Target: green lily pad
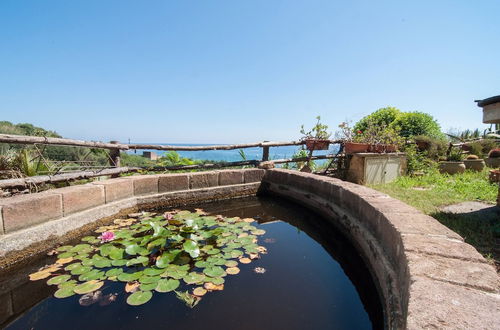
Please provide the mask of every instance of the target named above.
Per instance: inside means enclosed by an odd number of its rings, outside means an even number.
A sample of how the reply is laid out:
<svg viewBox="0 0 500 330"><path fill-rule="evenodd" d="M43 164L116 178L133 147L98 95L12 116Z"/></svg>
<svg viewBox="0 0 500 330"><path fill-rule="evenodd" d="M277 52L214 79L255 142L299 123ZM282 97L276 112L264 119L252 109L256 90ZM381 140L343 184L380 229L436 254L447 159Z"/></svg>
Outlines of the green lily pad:
<svg viewBox="0 0 500 330"><path fill-rule="evenodd" d="M102 280L106 278L105 273L96 269L94 269L90 271L79 276L78 280L84 282L94 280Z"/></svg>
<svg viewBox="0 0 500 330"><path fill-rule="evenodd" d="M118 275L117 279L120 281L125 282L130 282L136 280L137 280L141 277L143 273L142 271L137 271L139 272L129 273L123 273L119 275Z"/></svg>
<svg viewBox="0 0 500 330"><path fill-rule="evenodd" d="M98 268L102 268L111 267L111 260L107 259L101 259L97 260L94 260L94 266Z"/></svg>
<svg viewBox="0 0 500 330"><path fill-rule="evenodd" d="M188 284L195 284L203 282L205 275L194 272L189 273L183 277L184 282Z"/></svg>
<svg viewBox="0 0 500 330"><path fill-rule="evenodd" d="M57 248L56 251L60 252L64 252L69 250L73 248L73 246L67 245L66 246L62 246Z"/></svg>
<svg viewBox="0 0 500 330"><path fill-rule="evenodd" d="M73 257L76 254L72 252L63 252L65 253L58 254L57 258L61 259Z"/></svg>
<svg viewBox="0 0 500 330"><path fill-rule="evenodd" d="M123 269L121 268L115 268L111 269L106 272L106 276L110 277L115 276L117 276L123 273Z"/></svg>
<svg viewBox="0 0 500 330"><path fill-rule="evenodd" d="M144 304L149 301L152 297L152 292L150 291L137 291L129 296L127 299L127 302L129 305L136 306Z"/></svg>
<svg viewBox="0 0 500 330"><path fill-rule="evenodd" d="M217 249L218 248L215 248L208 250L206 253L210 255L215 255L221 253L221 250Z"/></svg>
<svg viewBox="0 0 500 330"><path fill-rule="evenodd" d="M49 285L58 285L64 282L65 282L71 278L71 275L58 275L60 276L56 276L48 280L47 283Z"/></svg>
<svg viewBox="0 0 500 330"><path fill-rule="evenodd" d="M204 281L204 282L208 282L212 283L216 285L220 285L224 283L225 282L224 278L220 277L210 278L212 277L206 277Z"/></svg>
<svg viewBox="0 0 500 330"><path fill-rule="evenodd" d="M71 287L65 287L58 289L54 294L54 296L57 298L66 298L75 295L75 292L72 290L75 288Z"/></svg>
<svg viewBox="0 0 500 330"><path fill-rule="evenodd" d="M88 266L81 266L73 268L70 272L73 275L80 275L88 272L92 270L92 267Z"/></svg>
<svg viewBox="0 0 500 330"><path fill-rule="evenodd" d="M112 266L116 266L118 267L126 265L126 264L128 260L124 259L120 259L122 260L112 260L111 262Z"/></svg>
<svg viewBox="0 0 500 330"><path fill-rule="evenodd" d="M214 267L205 268L203 271L204 274L210 277L219 277L227 275L223 268L218 266L214 266Z"/></svg>
<svg viewBox="0 0 500 330"><path fill-rule="evenodd" d="M125 252L130 255L137 255L142 248L138 245L136 244L133 244L126 246Z"/></svg>
<svg viewBox="0 0 500 330"><path fill-rule="evenodd" d="M126 264L128 266L136 265L138 264L142 264L144 265L148 263L149 260L150 259L144 256L140 256L129 260Z"/></svg>
<svg viewBox="0 0 500 330"><path fill-rule="evenodd" d="M228 260L227 262L226 260L225 266L228 267L236 267L238 264L238 262L234 260Z"/></svg>
<svg viewBox="0 0 500 330"><path fill-rule="evenodd" d="M203 268L210 267L212 264L206 261L197 261L195 264L195 266L199 268Z"/></svg>
<svg viewBox="0 0 500 330"><path fill-rule="evenodd" d="M145 291L149 291L154 290L157 286L157 282L153 283L144 283L139 286L140 290Z"/></svg>
<svg viewBox="0 0 500 330"><path fill-rule="evenodd" d="M66 271L70 271L74 269L82 266L82 264L80 263L73 263L68 265L64 268Z"/></svg>
<svg viewBox="0 0 500 330"><path fill-rule="evenodd" d="M184 251L188 253L192 258L196 258L199 256L200 252L200 250L197 243L195 241L191 240L187 240L183 243L183 247Z"/></svg>
<svg viewBox="0 0 500 330"><path fill-rule="evenodd" d="M114 247L113 246L109 253L109 258L111 258L113 260L119 260L123 259L125 251L125 250L120 248Z"/></svg>
<svg viewBox="0 0 500 330"><path fill-rule="evenodd" d="M94 281L89 281L82 284L76 286L73 291L78 294L84 294L89 293L95 291L99 289L103 286L104 282L100 281L92 280Z"/></svg>
<svg viewBox="0 0 500 330"><path fill-rule="evenodd" d="M151 276L159 275L163 273L165 270L166 269L150 268L146 268L148 269L144 269L143 273L146 275Z"/></svg>
<svg viewBox="0 0 500 330"><path fill-rule="evenodd" d="M160 280L160 276L142 276L139 280L140 283L148 284L152 283L156 283Z"/></svg>
<svg viewBox="0 0 500 330"><path fill-rule="evenodd" d="M159 280L155 289L158 292L169 292L174 290L178 288L180 284L180 283L178 280L174 279L162 279L160 280Z"/></svg>

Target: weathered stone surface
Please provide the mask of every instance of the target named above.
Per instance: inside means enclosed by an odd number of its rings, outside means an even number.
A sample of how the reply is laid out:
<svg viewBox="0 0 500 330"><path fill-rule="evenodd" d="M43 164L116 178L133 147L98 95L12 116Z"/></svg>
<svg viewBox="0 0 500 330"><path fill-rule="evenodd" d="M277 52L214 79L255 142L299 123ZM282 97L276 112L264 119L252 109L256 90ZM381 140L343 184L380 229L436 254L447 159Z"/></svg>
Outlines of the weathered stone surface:
<svg viewBox="0 0 500 330"><path fill-rule="evenodd" d="M189 181L189 188L191 189L195 189L213 187L217 186L219 182L219 177L218 179L219 172L217 171L210 171L208 172L190 173L189 176L190 176Z"/></svg>
<svg viewBox="0 0 500 330"><path fill-rule="evenodd" d="M0 235L4 234L5 233L4 230L3 218L2 213L2 206L0 206Z"/></svg>
<svg viewBox="0 0 500 330"><path fill-rule="evenodd" d="M159 183L158 192L160 193L174 191L185 190L189 189L189 174L164 174L159 176Z"/></svg>
<svg viewBox="0 0 500 330"><path fill-rule="evenodd" d="M260 169L245 169L244 172L244 183L249 183L260 182L266 172L266 170Z"/></svg>
<svg viewBox="0 0 500 330"><path fill-rule="evenodd" d="M104 187L106 204L110 202L134 196L134 188L133 181L126 179L118 178L116 179L112 179L101 181L92 182L93 184L102 186Z"/></svg>
<svg viewBox="0 0 500 330"><path fill-rule="evenodd" d="M0 206L2 206L2 215L5 234L37 224L50 220L61 218L63 214L62 202L62 198L60 194L37 193L35 194L23 195L2 199L0 199Z"/></svg>
<svg viewBox="0 0 500 330"><path fill-rule="evenodd" d="M43 281L38 281L28 282L12 291L12 301L13 309L14 313L21 313L25 311L29 308L52 294L53 289L45 283L47 282L42 280Z"/></svg>
<svg viewBox="0 0 500 330"><path fill-rule="evenodd" d="M460 240L453 239L440 236L435 236L415 234L402 234L402 237L405 250L418 253L432 255L438 255L444 257L485 263L486 261L476 249L470 245Z"/></svg>
<svg viewBox="0 0 500 330"><path fill-rule="evenodd" d="M438 236L442 236L453 239L463 241L463 238L458 234L440 223L435 219L419 212L413 214L392 212L390 213L384 212L384 216L400 233L407 234L422 234Z"/></svg>
<svg viewBox="0 0 500 330"><path fill-rule="evenodd" d="M139 195L158 193L159 191L159 175L136 175L130 176L125 178L133 181L134 191L134 195L138 196Z"/></svg>
<svg viewBox="0 0 500 330"><path fill-rule="evenodd" d="M50 194L58 194L62 195L63 211L64 216L100 205L105 204L105 198L104 187L100 185L87 184L83 185L79 185L61 188L59 189L46 191Z"/></svg>
<svg viewBox="0 0 500 330"><path fill-rule="evenodd" d="M7 319L13 315L13 310L11 294L9 293L5 293L7 294L0 295L0 324L1 324L7 320Z"/></svg>
<svg viewBox="0 0 500 330"><path fill-rule="evenodd" d="M416 277L411 285L410 292L410 297L408 307L407 328L412 330L421 329L498 329L500 324L500 296L496 294L487 293L477 290L463 287L430 279L420 277Z"/></svg>
<svg viewBox="0 0 500 330"><path fill-rule="evenodd" d="M428 255L408 252L407 255L412 276L421 276L453 284L482 290L495 293L498 293L500 283L499 279L493 266L485 263L473 262L443 257L435 255Z"/></svg>
<svg viewBox="0 0 500 330"><path fill-rule="evenodd" d="M221 170L223 171L219 171L219 185L225 185L240 184L244 183L244 171L240 170Z"/></svg>

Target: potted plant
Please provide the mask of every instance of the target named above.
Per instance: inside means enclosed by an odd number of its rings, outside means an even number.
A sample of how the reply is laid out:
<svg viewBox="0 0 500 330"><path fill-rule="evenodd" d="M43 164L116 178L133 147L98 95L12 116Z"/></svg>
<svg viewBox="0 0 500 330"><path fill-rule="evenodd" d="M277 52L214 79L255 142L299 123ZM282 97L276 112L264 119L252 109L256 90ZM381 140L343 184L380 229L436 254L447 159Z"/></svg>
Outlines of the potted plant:
<svg viewBox="0 0 500 330"><path fill-rule="evenodd" d="M446 160L447 161L443 161L439 162L439 170L441 173L454 174L459 173L463 173L466 169L465 165L463 161L463 155L461 150L455 149L451 149Z"/></svg>
<svg viewBox="0 0 500 330"><path fill-rule="evenodd" d="M342 122L339 126L340 130L341 129L339 138L344 141L344 152L347 154L359 153L368 152L370 147L370 144L363 141L363 136L361 131L358 131L356 135L352 129L347 122Z"/></svg>
<svg viewBox="0 0 500 330"><path fill-rule="evenodd" d="M492 168L496 168L500 167L500 148L495 148L490 151L488 155L488 158L485 159L487 165Z"/></svg>
<svg viewBox="0 0 500 330"><path fill-rule="evenodd" d="M330 142L329 138L331 134L327 132L328 126L321 123L320 120L321 120L320 116L316 116L317 123L310 131L306 132L302 124L300 133L304 136L300 139L305 142L306 147L309 151L318 150L328 150Z"/></svg>
<svg viewBox="0 0 500 330"><path fill-rule="evenodd" d="M401 143L402 139L397 132L393 128L389 128L384 125L369 124L364 132L358 131L355 140L359 139L369 144L369 149L367 150L371 152L382 153L388 153L397 151L397 145Z"/></svg>
<svg viewBox="0 0 500 330"><path fill-rule="evenodd" d="M485 167L485 163L483 159L481 159L476 155L468 155L464 161L463 161L466 168L467 169L475 171L482 171Z"/></svg>

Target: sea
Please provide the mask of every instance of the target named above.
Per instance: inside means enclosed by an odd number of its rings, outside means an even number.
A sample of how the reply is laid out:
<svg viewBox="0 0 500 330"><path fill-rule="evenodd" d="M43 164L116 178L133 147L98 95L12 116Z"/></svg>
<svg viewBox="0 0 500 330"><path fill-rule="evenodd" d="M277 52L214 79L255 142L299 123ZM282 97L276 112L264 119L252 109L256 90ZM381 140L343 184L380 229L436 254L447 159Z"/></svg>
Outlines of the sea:
<svg viewBox="0 0 500 330"><path fill-rule="evenodd" d="M242 161L243 159L238 148L234 150L217 150L195 151L177 151L181 156L195 160L218 161L224 161L228 162L237 161ZM303 147L301 146L280 146L278 147L270 147L269 156L269 160L277 159L290 158ZM243 148L246 160L261 160L263 149L259 147ZM329 150L314 151L314 156L336 153L338 150L338 145L330 145ZM147 144L169 145L176 146L203 146L216 145L214 144L170 144L148 143ZM150 150L134 150L127 153L142 155L142 151L149 151L157 153L161 157L166 151Z"/></svg>

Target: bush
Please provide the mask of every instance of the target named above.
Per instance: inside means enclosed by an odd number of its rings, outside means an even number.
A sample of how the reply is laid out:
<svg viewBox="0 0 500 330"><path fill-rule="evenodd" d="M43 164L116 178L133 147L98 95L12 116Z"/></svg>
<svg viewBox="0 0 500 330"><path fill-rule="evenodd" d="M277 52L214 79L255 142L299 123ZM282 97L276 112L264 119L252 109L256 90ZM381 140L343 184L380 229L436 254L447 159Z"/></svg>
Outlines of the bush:
<svg viewBox="0 0 500 330"><path fill-rule="evenodd" d="M394 107L385 107L378 110L364 117L359 121L355 124L354 129L356 131L360 131L364 132L370 125L383 126L387 127L402 113L400 110Z"/></svg>
<svg viewBox="0 0 500 330"><path fill-rule="evenodd" d="M403 151L406 153L407 161L407 171L409 175L413 175L417 172L422 172L427 173L431 172L437 168L437 163L427 157L427 154L424 152L418 152L416 145L412 144L409 144L404 147Z"/></svg>
<svg viewBox="0 0 500 330"><path fill-rule="evenodd" d="M499 145L498 144L494 139L484 139L482 140L476 141L469 143L466 144L467 147L471 154L479 155L478 156L478 157L483 158L487 156L490 150L492 150Z"/></svg>
<svg viewBox="0 0 500 330"><path fill-rule="evenodd" d="M444 135L441 131L440 127L436 120L430 115L422 112L405 112L397 116L390 126L398 130L400 135L404 137L408 138L420 135L424 135L432 138L439 139L444 139Z"/></svg>
<svg viewBox="0 0 500 330"><path fill-rule="evenodd" d="M418 150L425 153L426 157L430 158L434 160L438 160L441 157L445 156L448 148L448 143L443 139L438 139L423 135L419 135L414 137L414 139L418 146Z"/></svg>

